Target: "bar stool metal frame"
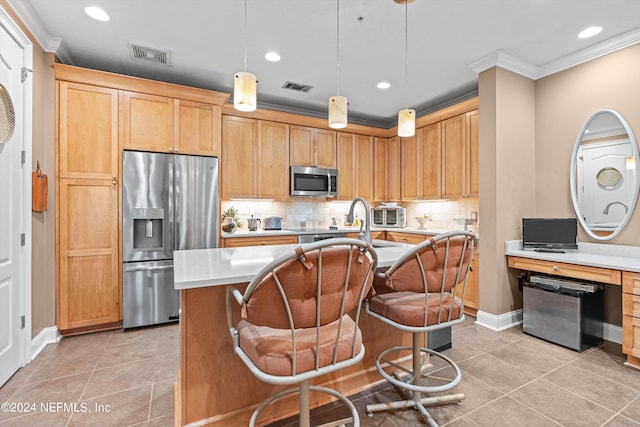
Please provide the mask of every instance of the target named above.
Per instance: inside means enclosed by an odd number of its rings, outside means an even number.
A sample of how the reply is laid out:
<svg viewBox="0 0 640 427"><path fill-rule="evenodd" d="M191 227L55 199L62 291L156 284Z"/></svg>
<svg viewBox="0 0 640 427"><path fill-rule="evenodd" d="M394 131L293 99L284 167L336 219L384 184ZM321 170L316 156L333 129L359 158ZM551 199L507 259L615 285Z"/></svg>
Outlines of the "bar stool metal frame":
<svg viewBox="0 0 640 427"><path fill-rule="evenodd" d="M387 279L387 286L398 289L374 296L365 302L365 310L367 314L399 330L412 333L412 346L395 346L381 352L376 359L376 368L383 377L397 388L404 400L392 402L366 405L369 417L378 411L414 408L430 426L438 425L425 407L457 402L464 400L464 394L459 393L442 396L422 397L426 393L437 393L449 390L459 384L462 378L460 369L452 359L441 353L421 346L421 338L427 332L453 326L464 321L463 303L469 269L477 246L477 238L471 231L453 231L440 234L421 243L407 252L386 271L377 275ZM431 357L441 358L456 375L443 385L421 385L419 380L426 376L423 372L430 364ZM423 310L420 320L414 319L410 322L399 320L399 311L406 313L406 307L412 304ZM407 350L411 351L412 367L408 369L395 362L393 356ZM383 369L386 365L398 369L390 374ZM452 258L452 248L459 254L458 258ZM454 296L462 285L461 298ZM418 273L409 271L418 268Z"/></svg>
<svg viewBox="0 0 640 427"><path fill-rule="evenodd" d="M358 324L363 302L371 288L377 264L377 255L367 243L357 239L337 238L299 246L267 265L249 284L243 294L234 287L228 287L226 300L227 318L235 352L258 379L269 384L282 385L299 384L296 388L283 390L272 395L262 402L253 413L249 425L254 427L263 409L276 400L294 393L299 393L300 426L310 426L309 391L326 393L342 401L350 410L352 416L324 424L324 427L343 425L350 422L359 427L359 418L355 406L343 395L337 391L326 387L310 385L310 380L355 364L362 360L365 352ZM279 340L278 363L287 358L287 366L274 374L271 365L265 370L265 364L261 363L248 337L260 330ZM233 318L233 306L235 302L242 307L242 319L236 323ZM311 283L299 283L291 278L306 277ZM277 297L283 304L279 309L274 301ZM266 301L252 306L259 297ZM256 312L267 307L270 313ZM311 352L306 354L304 346L311 347ZM312 319L303 319L312 311ZM343 263L344 267L336 266L337 262ZM349 313L353 313L355 319L350 318ZM344 277L338 277L344 271Z"/></svg>

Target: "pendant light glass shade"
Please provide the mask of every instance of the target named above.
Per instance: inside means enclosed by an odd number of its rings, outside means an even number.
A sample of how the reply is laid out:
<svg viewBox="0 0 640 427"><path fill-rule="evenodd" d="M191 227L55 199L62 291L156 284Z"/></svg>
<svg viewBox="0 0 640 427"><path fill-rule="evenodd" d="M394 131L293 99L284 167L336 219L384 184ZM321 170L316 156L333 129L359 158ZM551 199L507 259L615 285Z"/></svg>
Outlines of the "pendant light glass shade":
<svg viewBox="0 0 640 427"><path fill-rule="evenodd" d="M247 72L237 72L234 77L234 108L240 111L247 112L255 111L257 103L257 80L254 74Z"/></svg>
<svg viewBox="0 0 640 427"><path fill-rule="evenodd" d="M398 136L403 137L412 137L415 133L415 110L411 109L404 109L399 111L398 116Z"/></svg>
<svg viewBox="0 0 640 427"><path fill-rule="evenodd" d="M345 128L347 125L347 98L344 96L334 96L329 99L328 112L328 116L329 126L336 129Z"/></svg>

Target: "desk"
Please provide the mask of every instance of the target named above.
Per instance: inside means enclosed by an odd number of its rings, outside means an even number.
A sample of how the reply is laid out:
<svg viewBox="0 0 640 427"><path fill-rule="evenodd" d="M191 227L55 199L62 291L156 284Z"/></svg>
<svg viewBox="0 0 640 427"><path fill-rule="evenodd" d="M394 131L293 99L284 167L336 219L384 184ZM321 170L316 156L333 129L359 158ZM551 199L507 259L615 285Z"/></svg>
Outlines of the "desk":
<svg viewBox="0 0 640 427"><path fill-rule="evenodd" d="M283 388L264 383L254 377L239 358L234 355L232 342L227 326L225 300L227 285L236 284L240 289L265 266L284 251L299 245L279 245L275 246L247 247L178 251L174 252L174 275L175 287L181 291L180 346L180 368L175 393L176 410L175 415L176 425L186 425L190 424L231 427L236 426L246 426L255 407L271 394ZM384 349L396 345L411 345L411 333L404 334L368 316L361 315L360 322L366 353L364 359L358 364L317 379L313 383L332 388L346 395L358 392L384 381L375 368L375 356ZM298 409L297 394L290 399L282 399L272 404L263 414L265 420L285 417L296 414ZM378 267L387 268L412 245L398 244L396 246L377 248ZM331 397L312 394L312 407L327 403Z"/></svg>
<svg viewBox="0 0 640 427"><path fill-rule="evenodd" d="M622 286L622 308L623 314L622 329L623 353L627 355L626 365L640 370L640 247L633 246L580 243L577 250L564 253L547 253L521 249L521 240L505 242L505 253L508 267L517 269Z"/></svg>

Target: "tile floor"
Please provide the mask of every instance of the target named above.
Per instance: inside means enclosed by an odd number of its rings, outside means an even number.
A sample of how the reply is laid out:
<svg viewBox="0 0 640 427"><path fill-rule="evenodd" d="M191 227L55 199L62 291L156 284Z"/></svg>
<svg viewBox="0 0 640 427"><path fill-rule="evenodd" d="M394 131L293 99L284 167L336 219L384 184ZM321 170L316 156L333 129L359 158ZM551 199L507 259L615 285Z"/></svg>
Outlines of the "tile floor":
<svg viewBox="0 0 640 427"><path fill-rule="evenodd" d="M526 335L518 327L498 333L476 325L473 318L467 317L466 321L453 329L453 348L445 352L458 363L463 373L462 383L454 389L467 395L463 403L432 408L431 413L441 425L460 427L477 426L640 426L640 371L624 367L620 345L609 342L580 354ZM177 324L123 332L116 331L66 338L56 345L50 345L31 363L16 373L0 390L0 402L30 403L53 402L83 402L93 413L37 412L32 414L0 413L0 426L173 426L173 387L178 365L178 333ZM365 413L365 404L399 399L394 388L384 385L350 397L360 412L362 426L394 426L423 425L413 410L374 414L369 418ZM332 404L314 411L314 421L339 412ZM285 420L272 426L296 426L296 420Z"/></svg>

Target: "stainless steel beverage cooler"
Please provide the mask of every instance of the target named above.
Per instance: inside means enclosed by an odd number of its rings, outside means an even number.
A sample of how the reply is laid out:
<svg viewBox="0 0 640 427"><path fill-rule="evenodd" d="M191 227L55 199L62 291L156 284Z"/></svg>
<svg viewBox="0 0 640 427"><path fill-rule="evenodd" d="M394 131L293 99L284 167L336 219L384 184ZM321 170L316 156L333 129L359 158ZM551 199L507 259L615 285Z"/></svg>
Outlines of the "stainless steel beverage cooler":
<svg viewBox="0 0 640 427"><path fill-rule="evenodd" d="M528 334L560 345L580 352L603 341L603 289L601 285L579 282L546 276L532 275L523 288L523 331Z"/></svg>

